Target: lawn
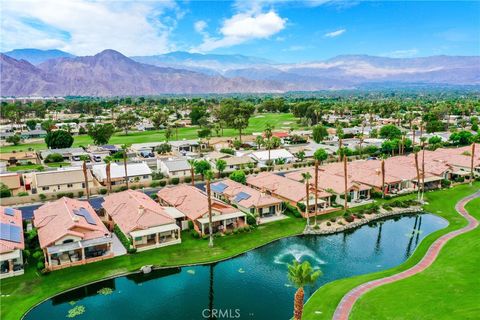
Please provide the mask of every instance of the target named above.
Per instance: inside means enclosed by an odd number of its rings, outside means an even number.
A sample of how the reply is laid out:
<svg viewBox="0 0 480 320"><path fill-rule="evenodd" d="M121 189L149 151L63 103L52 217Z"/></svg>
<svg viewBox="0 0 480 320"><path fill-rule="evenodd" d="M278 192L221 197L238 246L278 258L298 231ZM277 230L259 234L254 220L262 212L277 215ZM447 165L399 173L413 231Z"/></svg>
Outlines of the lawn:
<svg viewBox="0 0 480 320"><path fill-rule="evenodd" d="M10 166L6 169L11 172L32 170L39 171L44 170L44 165L34 164L28 164L24 165L20 165ZM52 168L67 167L71 165L70 163L64 162L58 162L56 163L50 163L46 164L47 166Z"/></svg>
<svg viewBox="0 0 480 320"><path fill-rule="evenodd" d="M24 275L6 279L1 281L1 294L5 295L0 300L1 320L13 319L18 320L31 307L41 301L65 290L91 282L137 270L144 265L169 266L210 262L229 258L270 242L277 239L302 233L305 225L303 219L291 218L259 226L255 231L217 238L213 248L208 248L208 240L195 239L187 232L182 233L182 243L180 244L119 257L86 265L59 270L41 277L33 268L28 268Z"/></svg>
<svg viewBox="0 0 480 320"><path fill-rule="evenodd" d="M242 133L249 134L256 132L262 132L265 128L266 124L269 123L279 130L299 127L293 114L287 113L279 113L277 114L270 113L266 114L259 114L254 116L250 119L248 128ZM162 141L165 140L164 130L155 131L133 132L126 135L123 133L117 133L110 139L109 143L114 144L127 144ZM25 151L31 148L35 150L40 150L48 148L42 141L38 143L23 144L16 146L2 146L0 152ZM178 128L178 139L194 139L198 138L197 131L197 127ZM93 143L91 138L85 134L80 136L75 136L73 146L86 146ZM223 136L237 136L239 131L232 129L224 129ZM177 139L175 130L172 139Z"/></svg>
<svg viewBox="0 0 480 320"><path fill-rule="evenodd" d="M454 238L445 245L434 264L423 272L404 280L381 287L369 292L357 302L353 310L351 319L444 319L448 318L465 319L479 319L480 313L480 279L478 275L480 259L480 227L472 231ZM480 197L469 203L466 207L470 214L480 220Z"/></svg>
<svg viewBox="0 0 480 320"><path fill-rule="evenodd" d="M374 290L363 299L359 300L359 305L354 308L354 319L439 319L451 316L453 309L463 309L465 317L458 317L463 319L474 314L474 301L478 302L480 297L478 292L479 284L478 278L474 273L478 268L479 255L478 251L480 242L478 229L449 242L441 253L443 264L436 266L437 262L426 271L412 278ZM350 290L358 285L368 281L397 273L412 266L422 258L432 242L442 235L465 226L468 222L456 212L454 206L461 199L479 190L480 183L476 182L473 186L461 185L451 189L427 193L426 198L429 203L425 206L425 210L447 219L450 223L448 227L437 231L426 237L408 260L400 266L379 272L335 281L325 285L315 292L313 296L306 302L304 319L331 319L336 307L344 295ZM478 207L471 203L467 209L476 208L474 213L478 217ZM447 273L453 282L450 286L444 277ZM449 303L440 307L439 299ZM466 272L464 276L454 274L458 272ZM429 287L431 281L436 281L433 285ZM408 281L408 285L402 284ZM462 295L462 301L458 300Z"/></svg>

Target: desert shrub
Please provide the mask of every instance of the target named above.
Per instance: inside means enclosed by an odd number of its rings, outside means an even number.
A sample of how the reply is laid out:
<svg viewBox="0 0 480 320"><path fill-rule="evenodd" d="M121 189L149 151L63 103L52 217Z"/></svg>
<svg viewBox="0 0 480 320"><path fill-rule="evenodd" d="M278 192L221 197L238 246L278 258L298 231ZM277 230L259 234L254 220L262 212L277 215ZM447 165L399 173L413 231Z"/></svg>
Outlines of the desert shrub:
<svg viewBox="0 0 480 320"><path fill-rule="evenodd" d="M327 222L326 224L327 226L331 226L331 222ZM317 227L319 225L314 226Z"/></svg>
<svg viewBox="0 0 480 320"><path fill-rule="evenodd" d="M185 176L184 179L185 184L186 183L190 183L192 179L191 178L190 176Z"/></svg>
<svg viewBox="0 0 480 320"><path fill-rule="evenodd" d="M21 192L20 192L16 195L20 197L21 197L30 195L28 193L28 192L23 191Z"/></svg>
<svg viewBox="0 0 480 320"><path fill-rule="evenodd" d="M451 181L447 180L448 179L443 179L441 182L441 186L442 188L446 188L450 186L451 185Z"/></svg>
<svg viewBox="0 0 480 320"><path fill-rule="evenodd" d="M331 223L332 222L336 222L336 217L333 217L329 219Z"/></svg>
<svg viewBox="0 0 480 320"><path fill-rule="evenodd" d="M179 184L179 178L177 177L172 178L170 180L170 184L176 185Z"/></svg>
<svg viewBox="0 0 480 320"><path fill-rule="evenodd" d="M162 180L159 182L159 186L162 187L166 186L166 182L167 184L166 180Z"/></svg>
<svg viewBox="0 0 480 320"><path fill-rule="evenodd" d="M47 196L44 194L39 194L40 201L41 200L43 201L46 200Z"/></svg>
<svg viewBox="0 0 480 320"><path fill-rule="evenodd" d="M57 153L51 153L53 154L49 154L44 160L45 163L54 163L63 162L63 160L64 160L62 155Z"/></svg>
<svg viewBox="0 0 480 320"><path fill-rule="evenodd" d="M354 217L352 215L348 215L343 218L348 222L349 222L349 223L354 221Z"/></svg>
<svg viewBox="0 0 480 320"><path fill-rule="evenodd" d="M108 190L104 188L103 188L99 190L99 192L101 195L105 195L106 194Z"/></svg>
<svg viewBox="0 0 480 320"><path fill-rule="evenodd" d="M150 187L155 188L159 186L160 186L160 181L153 181L150 183Z"/></svg>
<svg viewBox="0 0 480 320"><path fill-rule="evenodd" d="M59 193L56 195L57 199L61 199L63 197L74 198L74 196L73 192L68 192L66 193Z"/></svg>

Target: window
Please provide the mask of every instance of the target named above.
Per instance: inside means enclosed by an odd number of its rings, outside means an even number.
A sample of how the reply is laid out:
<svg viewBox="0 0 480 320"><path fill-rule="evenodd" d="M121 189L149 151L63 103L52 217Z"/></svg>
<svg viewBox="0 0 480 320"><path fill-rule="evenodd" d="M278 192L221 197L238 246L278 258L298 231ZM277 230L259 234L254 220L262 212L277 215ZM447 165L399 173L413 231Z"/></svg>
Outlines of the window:
<svg viewBox="0 0 480 320"><path fill-rule="evenodd" d="M143 241L141 240L144 238L140 237L135 237L135 242Z"/></svg>
<svg viewBox="0 0 480 320"><path fill-rule="evenodd" d="M45 190L49 190L49 189L48 185L47 187L42 187L42 190L45 191Z"/></svg>
<svg viewBox="0 0 480 320"><path fill-rule="evenodd" d="M253 214L255 213L255 207L251 207L253 208L250 208L250 213Z"/></svg>
<svg viewBox="0 0 480 320"><path fill-rule="evenodd" d="M67 184L68 189L69 188L72 188L73 186L73 184Z"/></svg>
<svg viewBox="0 0 480 320"><path fill-rule="evenodd" d="M149 177L149 175L145 175L144 174L143 179L148 179Z"/></svg>

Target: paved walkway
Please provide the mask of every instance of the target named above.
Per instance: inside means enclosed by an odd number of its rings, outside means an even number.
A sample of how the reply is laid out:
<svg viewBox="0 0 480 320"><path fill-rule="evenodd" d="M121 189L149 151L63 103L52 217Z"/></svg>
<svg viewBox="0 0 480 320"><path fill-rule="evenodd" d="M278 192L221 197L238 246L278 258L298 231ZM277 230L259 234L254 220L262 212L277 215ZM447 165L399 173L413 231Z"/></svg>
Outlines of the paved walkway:
<svg viewBox="0 0 480 320"><path fill-rule="evenodd" d="M121 242L118 238L116 234L112 233L112 250L114 254L115 257L118 256L124 255L128 252L127 251Z"/></svg>
<svg viewBox="0 0 480 320"><path fill-rule="evenodd" d="M354 288L343 297L336 309L333 318L335 320L347 320L356 301L365 293L377 287L406 278L423 271L427 268L434 262L443 246L451 239L459 235L470 231L478 226L479 224L477 220L468 214L465 208L466 203L475 198L480 197L480 192L478 192L461 200L456 204L455 208L457 212L468 220L468 226L446 234L434 241L423 258L414 266L400 273L387 277L368 282Z"/></svg>

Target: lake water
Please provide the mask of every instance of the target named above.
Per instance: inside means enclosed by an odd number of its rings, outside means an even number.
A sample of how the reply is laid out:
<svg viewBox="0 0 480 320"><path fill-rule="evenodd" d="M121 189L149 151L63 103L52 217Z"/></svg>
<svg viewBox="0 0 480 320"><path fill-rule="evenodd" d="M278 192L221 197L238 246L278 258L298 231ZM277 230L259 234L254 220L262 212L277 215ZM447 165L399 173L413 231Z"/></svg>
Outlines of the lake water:
<svg viewBox="0 0 480 320"><path fill-rule="evenodd" d="M350 232L325 236L299 236L280 240L232 259L210 265L176 268L155 271L148 275L134 274L96 283L62 294L44 302L28 313L25 318L29 320L48 319L65 319L71 309L84 307L85 312L74 318L84 320L115 319L121 320L146 319L201 319L208 318L211 310L217 310L217 319L235 318L246 319L288 319L292 317L294 288L288 282L286 264L295 259L302 261L307 260L316 268L321 268L323 275L315 286L305 288L306 299L319 287L334 280L387 269L400 264L408 258L422 239L434 231L446 227L448 223L439 217L429 214L418 214L399 217L366 225Z"/></svg>

